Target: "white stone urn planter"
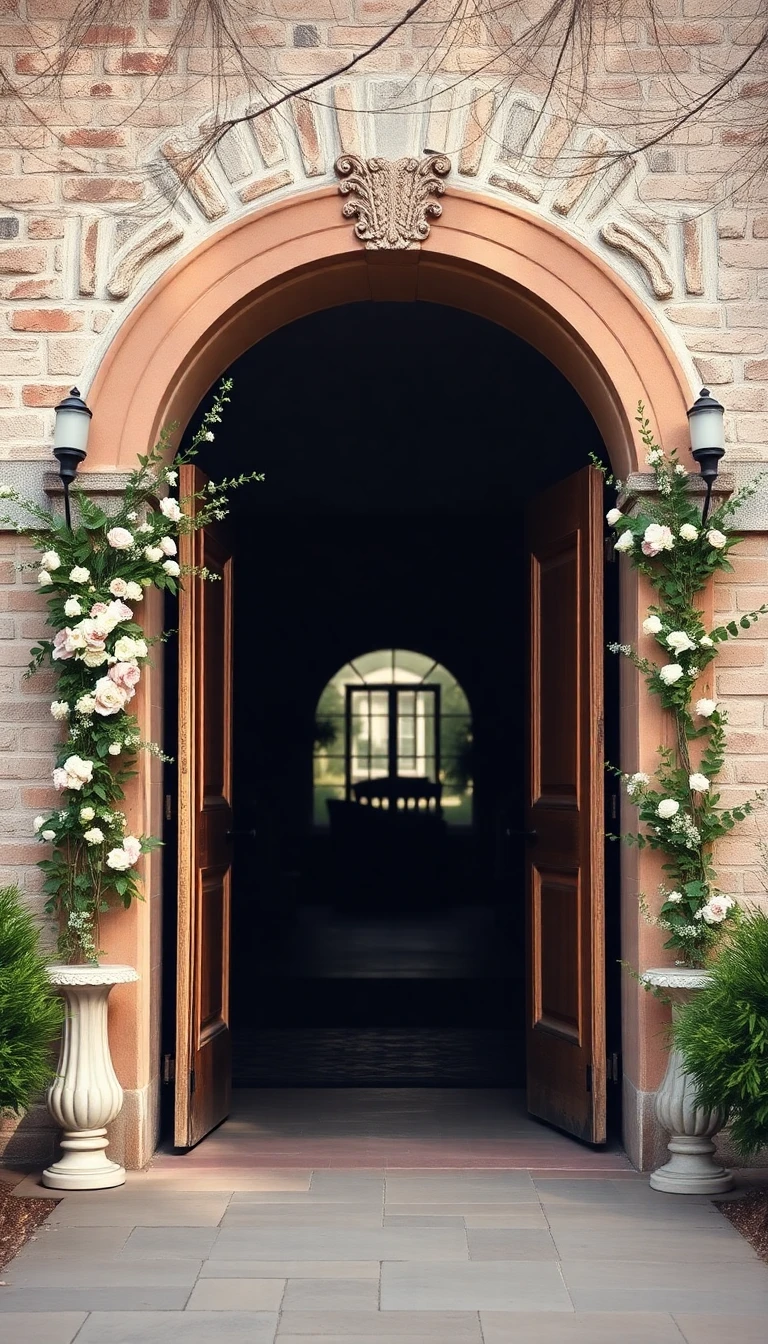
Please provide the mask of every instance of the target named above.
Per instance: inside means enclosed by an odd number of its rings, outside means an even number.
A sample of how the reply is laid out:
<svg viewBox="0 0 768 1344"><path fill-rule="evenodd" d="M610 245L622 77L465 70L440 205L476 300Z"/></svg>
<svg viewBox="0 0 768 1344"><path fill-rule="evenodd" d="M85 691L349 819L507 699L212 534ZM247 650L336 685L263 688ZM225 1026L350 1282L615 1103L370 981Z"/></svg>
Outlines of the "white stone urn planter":
<svg viewBox="0 0 768 1344"><path fill-rule="evenodd" d="M672 1044L666 1072L656 1097L655 1110L658 1121L670 1135L668 1148L671 1155L668 1162L651 1174L650 1183L653 1188L671 1193L712 1195L730 1190L734 1183L732 1173L714 1160L715 1146L711 1139L726 1123L727 1111L720 1109L709 1110L696 1104L696 1087L694 1079L686 1072L681 1054ZM711 982L710 972L682 967L652 968L643 974L642 980L648 987L660 989L672 1002L673 1022L680 1008L698 991Z"/></svg>
<svg viewBox="0 0 768 1344"><path fill-rule="evenodd" d="M107 1001L112 986L137 981L140 977L132 967L121 965L54 965L48 968L50 979L65 999L65 1016L57 1075L47 1094L48 1110L63 1132L61 1158L42 1173L42 1184L55 1189L82 1190L109 1188L123 1184L126 1178L125 1168L107 1159L105 1151L108 1145L105 1127L116 1118L122 1108L123 1092L113 1068L109 1047L107 1024Z"/></svg>

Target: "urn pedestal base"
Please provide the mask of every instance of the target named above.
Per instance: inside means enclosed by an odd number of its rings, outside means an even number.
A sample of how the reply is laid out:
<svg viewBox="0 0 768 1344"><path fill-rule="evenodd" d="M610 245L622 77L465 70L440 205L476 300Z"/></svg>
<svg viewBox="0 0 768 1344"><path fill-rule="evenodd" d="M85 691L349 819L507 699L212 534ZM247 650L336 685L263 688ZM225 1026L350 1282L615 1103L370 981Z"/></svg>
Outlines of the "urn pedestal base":
<svg viewBox="0 0 768 1344"><path fill-rule="evenodd" d="M112 1188L126 1181L125 1169L105 1156L108 1143L106 1126L116 1118L122 1106L123 1093L113 1068L109 1048L107 1026L107 1001L112 985L139 980L136 971L129 966L51 966L49 970L50 979L65 999L65 1014L57 1076L48 1091L47 1100L50 1113L63 1130L60 1159L44 1171L41 1181L45 1187L64 1190L87 1190Z"/></svg>
<svg viewBox="0 0 768 1344"><path fill-rule="evenodd" d="M680 1052L673 1046L670 1051L666 1072L656 1097L655 1110L658 1121L670 1135L668 1146L671 1159L650 1176L650 1187L668 1193L712 1196L733 1189L733 1174L714 1159L715 1145L711 1138L726 1124L727 1112L720 1110L708 1110L697 1104L695 1080L686 1072ZM641 977L647 985L663 990L672 1002L673 1021L679 1010L695 993L709 984L709 972L678 967L651 969Z"/></svg>

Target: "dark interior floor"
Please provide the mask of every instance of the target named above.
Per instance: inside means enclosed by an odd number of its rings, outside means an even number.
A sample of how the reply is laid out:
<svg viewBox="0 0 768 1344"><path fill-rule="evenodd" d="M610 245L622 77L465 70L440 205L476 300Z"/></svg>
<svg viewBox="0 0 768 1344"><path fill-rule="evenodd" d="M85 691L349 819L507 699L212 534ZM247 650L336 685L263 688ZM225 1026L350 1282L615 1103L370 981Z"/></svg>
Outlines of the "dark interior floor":
<svg viewBox="0 0 768 1344"><path fill-rule="evenodd" d="M263 933L256 974L245 992L236 990L233 1004L234 1086L378 1086L522 1085L522 982L511 975L506 932L498 912L486 906L467 906L392 918L383 914L364 916L317 906L299 909L292 920L276 920Z"/></svg>

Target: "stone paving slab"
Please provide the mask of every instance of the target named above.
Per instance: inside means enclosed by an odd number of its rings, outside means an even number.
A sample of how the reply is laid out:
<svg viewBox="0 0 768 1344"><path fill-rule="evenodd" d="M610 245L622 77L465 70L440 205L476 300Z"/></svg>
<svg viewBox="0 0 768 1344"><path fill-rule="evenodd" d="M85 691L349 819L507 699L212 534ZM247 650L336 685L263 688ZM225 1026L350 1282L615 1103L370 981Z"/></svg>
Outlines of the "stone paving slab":
<svg viewBox="0 0 768 1344"><path fill-rule="evenodd" d="M185 1287L191 1290L200 1273L202 1259L179 1259L160 1257L149 1259L133 1259L122 1255L106 1258L79 1256L48 1258L20 1265L14 1264L4 1271L7 1283L13 1288L33 1287L35 1291L48 1288L135 1287L140 1289ZM5 1297L0 1297L0 1308Z"/></svg>
<svg viewBox="0 0 768 1344"><path fill-rule="evenodd" d="M478 1312L458 1312L438 1309L434 1311L375 1312L282 1312L277 1334L278 1344L285 1344L284 1336L294 1337L306 1344L308 1335L315 1344L315 1336L323 1340L328 1337L343 1340L345 1344L359 1340L380 1342L394 1340L399 1344L413 1344L414 1340L428 1344L482 1344Z"/></svg>
<svg viewBox="0 0 768 1344"><path fill-rule="evenodd" d="M229 1193L205 1194L199 1195L182 1192L150 1193L118 1192L108 1191L87 1196L75 1195L63 1198L51 1215L51 1221L56 1224L83 1227L112 1226L217 1226L223 1217L231 1197Z"/></svg>
<svg viewBox="0 0 768 1344"><path fill-rule="evenodd" d="M378 1283L381 1264L377 1261L287 1261L262 1261L250 1259L236 1260L208 1260L203 1263L200 1278L292 1278L308 1277L314 1279L373 1279Z"/></svg>
<svg viewBox="0 0 768 1344"><path fill-rule="evenodd" d="M733 1316L712 1316L695 1313L691 1314L675 1314L674 1319L687 1344L731 1344L765 1344L768 1333L765 1315L749 1316L741 1314Z"/></svg>
<svg viewBox="0 0 768 1344"><path fill-rule="evenodd" d="M18 1288L8 1287L0 1290L0 1316L6 1312L24 1312L108 1311L129 1312L146 1310L163 1312L183 1309L190 1295L190 1287L118 1287L110 1286L33 1288L26 1286ZM24 1344L23 1338L18 1344Z"/></svg>
<svg viewBox="0 0 768 1344"><path fill-rule="evenodd" d="M297 1278L288 1280L282 1302L282 1311L364 1311L379 1312L379 1283L377 1279Z"/></svg>
<svg viewBox="0 0 768 1344"><path fill-rule="evenodd" d="M475 1261L502 1260L509 1261L518 1261L559 1260L555 1244L549 1231L537 1229L471 1229L467 1232L470 1260Z"/></svg>
<svg viewBox="0 0 768 1344"><path fill-rule="evenodd" d="M232 1311L203 1312L159 1311L125 1313L118 1311L95 1311L88 1318L77 1337L77 1344L273 1344L277 1322L276 1314Z"/></svg>
<svg viewBox="0 0 768 1344"><path fill-rule="evenodd" d="M511 1312L524 1311L572 1311L572 1305L557 1264L540 1261L476 1261L465 1264L437 1265L398 1263L383 1263L381 1282L381 1312L403 1310L437 1311L442 1308L467 1311L492 1310Z"/></svg>
<svg viewBox="0 0 768 1344"><path fill-rule="evenodd" d="M82 1311L60 1312L30 1312L21 1313L10 1312L0 1316L0 1344L71 1344L86 1319L86 1313Z"/></svg>
<svg viewBox="0 0 768 1344"><path fill-rule="evenodd" d="M286 1283L284 1279L236 1279L201 1279L195 1287L187 1303L186 1310L262 1312L277 1312L283 1299Z"/></svg>
<svg viewBox="0 0 768 1344"><path fill-rule="evenodd" d="M211 1259L268 1259L285 1258L318 1260L325 1257L340 1260L468 1260L466 1237L462 1228L452 1226L443 1228L390 1228L347 1230L342 1227L321 1228L296 1226L286 1226L273 1229L257 1229L235 1228L221 1232L211 1254Z"/></svg>
<svg viewBox="0 0 768 1344"><path fill-rule="evenodd" d="M564 1261L582 1260L593 1257L597 1260L648 1262L677 1261L686 1265L712 1259L742 1263L748 1259L758 1260L756 1254L735 1229L723 1219L724 1228L711 1224L687 1227L682 1234L679 1229L647 1226L635 1227L630 1223L620 1228L605 1229L595 1226L564 1229L555 1220L550 1224L551 1232L558 1258Z"/></svg>
<svg viewBox="0 0 768 1344"><path fill-rule="evenodd" d="M482 1311L480 1315L484 1344L682 1344L680 1332L671 1314L646 1312L628 1313L596 1312L592 1313L521 1313L514 1315ZM723 1344L723 1338L719 1338L711 1344ZM731 1335L729 1344L737 1344Z"/></svg>

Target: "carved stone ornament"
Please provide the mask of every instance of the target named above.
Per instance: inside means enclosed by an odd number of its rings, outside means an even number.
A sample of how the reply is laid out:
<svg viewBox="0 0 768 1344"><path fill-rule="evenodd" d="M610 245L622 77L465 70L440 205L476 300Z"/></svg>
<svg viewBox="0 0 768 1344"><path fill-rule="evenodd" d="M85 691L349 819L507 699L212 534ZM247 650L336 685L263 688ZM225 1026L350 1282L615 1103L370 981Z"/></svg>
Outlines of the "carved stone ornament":
<svg viewBox="0 0 768 1344"><path fill-rule="evenodd" d="M413 157L390 160L375 157L363 159L353 154L344 154L336 160L335 169L340 179L339 190L343 196L352 197L343 204L343 216L349 219L358 218L353 231L368 250L400 250L417 248L430 234L430 219L438 219L442 213L442 205L430 198L444 194L446 185L441 179L449 173L451 165L447 156L440 154L430 155L420 160Z"/></svg>

